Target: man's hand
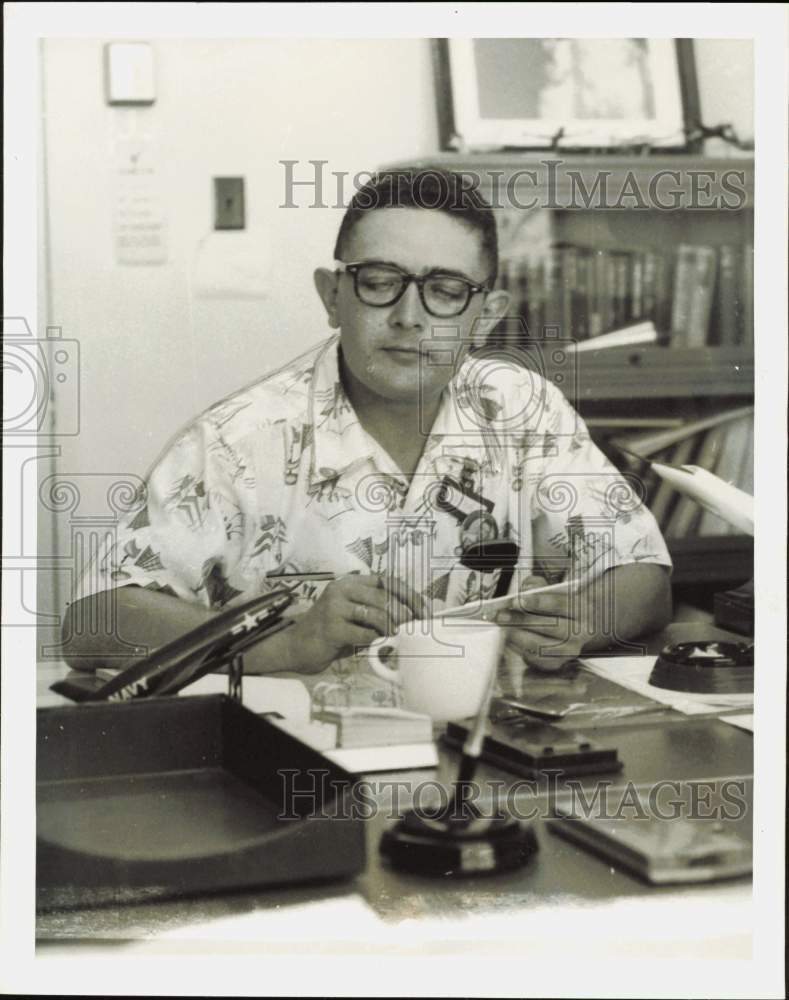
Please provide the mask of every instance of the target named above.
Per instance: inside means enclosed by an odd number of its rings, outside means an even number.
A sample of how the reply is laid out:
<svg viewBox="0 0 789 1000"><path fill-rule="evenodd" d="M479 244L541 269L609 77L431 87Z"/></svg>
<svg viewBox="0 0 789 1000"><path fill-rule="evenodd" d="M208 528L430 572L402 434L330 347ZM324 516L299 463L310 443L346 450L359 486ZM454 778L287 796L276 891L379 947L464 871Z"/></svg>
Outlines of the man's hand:
<svg viewBox="0 0 789 1000"><path fill-rule="evenodd" d="M530 597L528 591L547 586L547 580L535 576L525 579L518 601L520 607L501 611L497 616L498 623L505 627L508 651L517 655L509 658L511 662L519 657L524 663L546 671L557 671L567 660L578 656L582 650L584 637L580 622L576 616L580 601L578 596L572 598L566 593L549 593Z"/></svg>
<svg viewBox="0 0 789 1000"><path fill-rule="evenodd" d="M348 575L329 584L310 610L298 616L294 625L282 635L288 640L289 662L283 669L306 673L316 673L326 668L333 660L352 653L355 647L369 645L375 638L392 633L399 625L423 614L422 599L400 580L386 581L384 577L373 575Z"/></svg>
<svg viewBox="0 0 789 1000"><path fill-rule="evenodd" d="M558 592L529 596L528 591L546 585L541 577L531 577L524 581L526 592L519 595L519 608L500 612L496 620L506 628L510 665L520 656L522 661L541 670L556 671L568 660L587 652L605 649L665 627L671 616L671 592L667 567L655 564L634 563L617 566L590 581L583 590L572 594Z"/></svg>

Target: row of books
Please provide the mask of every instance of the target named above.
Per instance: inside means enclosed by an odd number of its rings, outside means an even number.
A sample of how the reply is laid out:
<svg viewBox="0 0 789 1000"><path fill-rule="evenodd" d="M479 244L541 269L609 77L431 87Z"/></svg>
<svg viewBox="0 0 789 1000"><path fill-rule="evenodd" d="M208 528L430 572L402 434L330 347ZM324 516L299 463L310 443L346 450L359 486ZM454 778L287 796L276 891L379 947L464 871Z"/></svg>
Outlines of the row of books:
<svg viewBox="0 0 789 1000"><path fill-rule="evenodd" d="M524 319L531 336L540 336L544 327L558 327L561 335L582 341L643 320L652 320L661 335L668 336L671 346L698 347L708 345L744 346L753 344L753 246L679 244L675 251L598 249L582 245L558 243L539 259L510 259L502 261L499 285L512 295L512 312Z"/></svg>
<svg viewBox="0 0 789 1000"><path fill-rule="evenodd" d="M685 424L679 428L644 432L637 436L617 437L614 442L652 460L674 466L694 465L713 473L721 479L753 495L753 410L746 407ZM700 536L717 536L738 533L731 525L703 508L691 498L680 494L668 483L652 472L645 477L646 501L667 540Z"/></svg>

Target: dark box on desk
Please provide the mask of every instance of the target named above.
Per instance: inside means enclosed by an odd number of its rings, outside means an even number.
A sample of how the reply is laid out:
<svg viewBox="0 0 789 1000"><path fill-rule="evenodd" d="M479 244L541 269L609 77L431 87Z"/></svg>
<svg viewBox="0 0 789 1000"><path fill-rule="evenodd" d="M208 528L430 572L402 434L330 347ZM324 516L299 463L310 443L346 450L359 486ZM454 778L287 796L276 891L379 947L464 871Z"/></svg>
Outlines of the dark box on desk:
<svg viewBox="0 0 789 1000"><path fill-rule="evenodd" d="M490 722L482 747L481 759L511 772L528 778L537 779L552 771L566 777L619 771L623 767L615 747L598 745L583 735L560 729L545 722L524 718L518 727ZM449 722L443 739L449 746L461 748L464 744L470 730L461 722Z"/></svg>
<svg viewBox="0 0 789 1000"><path fill-rule="evenodd" d="M365 869L364 823L348 807L355 778L300 741L225 696L150 698L117 703L101 702L38 710L37 755L37 895L39 908L88 905L350 877Z"/></svg>

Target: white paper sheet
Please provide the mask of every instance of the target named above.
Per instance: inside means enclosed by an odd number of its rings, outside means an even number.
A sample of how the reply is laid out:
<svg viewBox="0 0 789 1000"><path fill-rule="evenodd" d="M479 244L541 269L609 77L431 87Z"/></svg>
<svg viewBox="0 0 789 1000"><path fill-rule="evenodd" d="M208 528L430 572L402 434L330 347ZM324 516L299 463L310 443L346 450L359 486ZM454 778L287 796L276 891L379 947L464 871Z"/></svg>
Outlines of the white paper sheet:
<svg viewBox="0 0 789 1000"><path fill-rule="evenodd" d="M754 732L754 714L743 713L739 714L719 717L721 720L727 723L750 732Z"/></svg>
<svg viewBox="0 0 789 1000"><path fill-rule="evenodd" d="M308 724L310 720L310 699L309 692L303 682L297 679L252 675L245 675L242 682L243 704L255 713L278 712L284 717L296 723ZM228 680L226 675L208 674L182 689L181 695L201 695L228 694Z"/></svg>

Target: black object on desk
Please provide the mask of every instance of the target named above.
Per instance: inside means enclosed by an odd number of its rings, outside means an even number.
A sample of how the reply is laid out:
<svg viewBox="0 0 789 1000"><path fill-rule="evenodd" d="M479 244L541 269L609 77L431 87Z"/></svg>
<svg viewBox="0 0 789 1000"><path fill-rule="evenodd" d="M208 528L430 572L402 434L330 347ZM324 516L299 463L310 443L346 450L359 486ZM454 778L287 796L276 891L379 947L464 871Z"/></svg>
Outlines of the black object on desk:
<svg viewBox="0 0 789 1000"><path fill-rule="evenodd" d="M432 877L443 877L497 874L516 870L524 866L538 850L538 844L533 828L510 817L486 817L469 815L467 804L465 813L434 818L411 811L391 830L386 831L381 838L380 851L394 868L414 874Z"/></svg>
<svg viewBox="0 0 789 1000"><path fill-rule="evenodd" d="M281 617L294 598L290 590L282 588L231 608L166 644L147 657L108 677L101 674L87 674L69 677L52 685L52 690L77 702L124 700L173 694L210 672L218 672L225 664L230 666L229 693L241 701L242 667L241 653L291 622Z"/></svg>
<svg viewBox="0 0 789 1000"><path fill-rule="evenodd" d="M549 772L560 772L565 776L615 772L623 768L616 748L598 745L584 735L567 731L546 723L524 717L522 724L516 725L492 722L483 744L481 759L496 765L510 772L530 778L537 778ZM451 747L462 746L468 731L463 723L449 722L443 740Z"/></svg>
<svg viewBox="0 0 789 1000"><path fill-rule="evenodd" d="M366 862L363 820L349 807L356 779L313 749L224 695L148 698L118 703L102 702L38 710L37 725L37 887L39 908L85 906L235 889L352 877L363 870Z"/></svg>
<svg viewBox="0 0 789 1000"><path fill-rule="evenodd" d="M660 652L650 676L649 683L660 688L687 692L725 694L752 692L754 687L754 667L753 642L700 641L679 643L667 646Z"/></svg>
<svg viewBox="0 0 789 1000"><path fill-rule="evenodd" d="M752 580L737 589L714 594L714 619L717 626L751 637L754 633L754 584Z"/></svg>

